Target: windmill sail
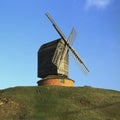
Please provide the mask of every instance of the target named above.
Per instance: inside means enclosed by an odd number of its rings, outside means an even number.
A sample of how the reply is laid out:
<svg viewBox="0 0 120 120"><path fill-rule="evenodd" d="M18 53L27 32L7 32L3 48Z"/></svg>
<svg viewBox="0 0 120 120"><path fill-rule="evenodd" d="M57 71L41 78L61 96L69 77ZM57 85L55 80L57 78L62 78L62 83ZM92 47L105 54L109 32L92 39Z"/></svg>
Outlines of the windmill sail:
<svg viewBox="0 0 120 120"><path fill-rule="evenodd" d="M72 30L67 40L68 44L72 44L72 43L75 39L76 36L76 32L74 28L72 28ZM63 49L62 53L60 57L60 61L59 65L60 67L60 64L62 61L66 56L68 52L68 48L69 48L67 44L65 42L65 45Z"/></svg>
<svg viewBox="0 0 120 120"><path fill-rule="evenodd" d="M72 52L75 57L76 57L79 62L79 63L83 65L87 72L89 72L88 68L87 68L82 60L78 54L73 47L69 45L69 41L67 41L65 36L55 22L52 17L51 17L49 13L46 13L46 15L51 22L58 33L64 41L66 45L67 45Z"/></svg>
<svg viewBox="0 0 120 120"><path fill-rule="evenodd" d="M78 60L80 63L81 64L83 65L87 72L89 72L88 68L86 66L79 55L78 54L73 47L71 47L68 43L68 46L69 48Z"/></svg>
<svg viewBox="0 0 120 120"><path fill-rule="evenodd" d="M59 28L53 19L47 11L46 15L53 25L57 32L58 32L62 39L66 40L66 37L65 36Z"/></svg>
<svg viewBox="0 0 120 120"><path fill-rule="evenodd" d="M77 33L74 27L73 27L71 32L67 40L67 42L71 45L72 45L76 37Z"/></svg>
<svg viewBox="0 0 120 120"><path fill-rule="evenodd" d="M61 61L61 57L63 53L65 44L63 40L64 39L61 39L59 44L57 46L57 50L56 48L52 61L53 65L54 64L58 67L60 65Z"/></svg>

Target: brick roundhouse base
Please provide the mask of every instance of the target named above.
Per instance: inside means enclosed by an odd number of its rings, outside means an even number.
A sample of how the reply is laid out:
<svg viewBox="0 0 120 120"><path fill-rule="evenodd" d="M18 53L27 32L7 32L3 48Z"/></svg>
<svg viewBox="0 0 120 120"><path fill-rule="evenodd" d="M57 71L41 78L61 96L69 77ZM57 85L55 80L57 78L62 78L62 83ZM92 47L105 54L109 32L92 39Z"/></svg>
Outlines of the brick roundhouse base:
<svg viewBox="0 0 120 120"><path fill-rule="evenodd" d="M59 78L55 77L57 78L47 78L40 80L36 83L38 83L38 86L44 85L57 86L66 86L73 87L74 85L74 81L68 78Z"/></svg>

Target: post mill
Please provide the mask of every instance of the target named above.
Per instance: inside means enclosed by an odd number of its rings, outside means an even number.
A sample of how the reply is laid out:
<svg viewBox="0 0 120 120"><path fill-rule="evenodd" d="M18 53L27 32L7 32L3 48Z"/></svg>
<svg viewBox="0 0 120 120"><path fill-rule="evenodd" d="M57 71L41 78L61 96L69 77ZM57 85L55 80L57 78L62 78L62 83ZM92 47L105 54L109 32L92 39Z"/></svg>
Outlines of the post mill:
<svg viewBox="0 0 120 120"><path fill-rule="evenodd" d="M76 51L71 45L71 42L75 39L76 35L76 32L74 28L72 28L72 30L67 40L65 36L63 33L57 25L53 19L48 12L46 15L51 22L53 26L56 30L60 36L61 38L55 40L42 45L39 49L38 52L38 77L42 79L37 82L39 86L40 85L47 85L64 86L74 86L74 80L68 78L68 73L69 61L68 63L69 57L69 51L73 52L72 53L75 57L78 62L83 66L85 71L88 72L89 72L88 68L87 68L82 60Z"/></svg>

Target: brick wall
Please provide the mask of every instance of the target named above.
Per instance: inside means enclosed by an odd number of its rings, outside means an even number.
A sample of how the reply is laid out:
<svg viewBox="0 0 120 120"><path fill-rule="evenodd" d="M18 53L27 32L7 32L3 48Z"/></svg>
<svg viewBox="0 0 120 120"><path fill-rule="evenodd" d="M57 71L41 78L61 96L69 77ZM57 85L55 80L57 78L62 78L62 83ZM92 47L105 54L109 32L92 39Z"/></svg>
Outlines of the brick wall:
<svg viewBox="0 0 120 120"><path fill-rule="evenodd" d="M38 85L47 85L60 86L74 86L74 81L67 78L63 78L57 79L59 78L55 78L51 79L46 79L38 81Z"/></svg>

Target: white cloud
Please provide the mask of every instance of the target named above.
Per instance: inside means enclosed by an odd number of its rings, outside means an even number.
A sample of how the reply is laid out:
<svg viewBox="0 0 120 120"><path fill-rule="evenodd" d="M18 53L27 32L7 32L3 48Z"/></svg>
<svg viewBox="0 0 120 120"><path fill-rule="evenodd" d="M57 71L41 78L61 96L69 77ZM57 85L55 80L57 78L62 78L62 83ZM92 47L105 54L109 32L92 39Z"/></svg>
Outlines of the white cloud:
<svg viewBox="0 0 120 120"><path fill-rule="evenodd" d="M86 0L86 6L87 8L94 7L101 9L103 9L107 7L111 2L111 0Z"/></svg>

